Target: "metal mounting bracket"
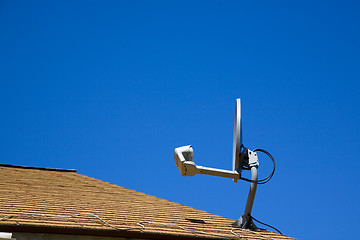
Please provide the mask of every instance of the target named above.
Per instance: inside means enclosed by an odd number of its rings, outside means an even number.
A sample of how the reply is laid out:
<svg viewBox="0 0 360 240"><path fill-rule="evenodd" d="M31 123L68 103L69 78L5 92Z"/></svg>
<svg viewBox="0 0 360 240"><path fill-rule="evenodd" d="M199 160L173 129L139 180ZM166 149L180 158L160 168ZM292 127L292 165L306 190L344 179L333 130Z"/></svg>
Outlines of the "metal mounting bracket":
<svg viewBox="0 0 360 240"><path fill-rule="evenodd" d="M244 156L242 160L242 168L248 170L246 169L250 169L251 173L251 183L249 192L245 209L244 214L236 221L232 224L233 226L252 230L258 230L257 226L253 223L251 216L252 207L253 205L257 187L258 176L258 172L257 169L259 165L258 158L256 152L254 152L248 149L245 149L244 152L246 153L242 156Z"/></svg>

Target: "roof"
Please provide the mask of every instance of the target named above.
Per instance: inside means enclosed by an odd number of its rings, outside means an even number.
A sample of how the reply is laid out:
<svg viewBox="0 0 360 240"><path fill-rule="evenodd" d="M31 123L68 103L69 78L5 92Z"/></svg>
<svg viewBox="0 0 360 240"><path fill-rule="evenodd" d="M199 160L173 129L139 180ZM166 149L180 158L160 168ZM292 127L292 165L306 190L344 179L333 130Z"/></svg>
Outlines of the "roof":
<svg viewBox="0 0 360 240"><path fill-rule="evenodd" d="M125 237L132 238L173 239L179 238L183 239L196 237L200 239L212 238L225 239L242 237L246 239L292 239L269 231L253 232L231 227L233 220L132 190L83 175L79 174L74 170L68 170L24 167L1 164L0 169L0 231L78 234Z"/></svg>

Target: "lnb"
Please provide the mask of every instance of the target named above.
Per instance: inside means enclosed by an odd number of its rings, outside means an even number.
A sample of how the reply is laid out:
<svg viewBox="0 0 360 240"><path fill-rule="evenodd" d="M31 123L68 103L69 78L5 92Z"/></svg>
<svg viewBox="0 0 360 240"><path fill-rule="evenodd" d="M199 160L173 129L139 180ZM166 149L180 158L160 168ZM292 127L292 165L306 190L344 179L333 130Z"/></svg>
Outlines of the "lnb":
<svg viewBox="0 0 360 240"><path fill-rule="evenodd" d="M197 167L193 159L193 149L191 145L186 145L188 146L179 147L175 149L175 153L174 154L176 166L177 166L182 176L193 176L197 174Z"/></svg>

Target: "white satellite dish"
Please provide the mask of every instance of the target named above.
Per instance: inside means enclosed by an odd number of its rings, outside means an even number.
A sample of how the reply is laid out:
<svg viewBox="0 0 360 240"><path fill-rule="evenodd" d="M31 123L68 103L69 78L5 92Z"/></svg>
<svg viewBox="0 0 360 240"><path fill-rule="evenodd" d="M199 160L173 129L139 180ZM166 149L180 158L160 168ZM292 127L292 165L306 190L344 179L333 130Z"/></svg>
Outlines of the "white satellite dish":
<svg viewBox="0 0 360 240"><path fill-rule="evenodd" d="M220 169L205 167L196 165L193 158L193 149L191 145L175 148L174 154L175 162L182 176L193 176L197 174L203 174L231 178L232 178L235 183L239 179L251 182L250 189L244 213L245 214L233 224L243 228L258 229L252 221L251 212L258 183L261 184L269 181L274 173L275 169L275 164L274 160L270 154L264 150L260 149L257 149L253 151L243 147L242 140L241 108L241 99L236 99L234 123L233 144L233 148L232 171ZM257 169L259 165L258 159L256 151L260 151L266 153L272 160L274 164L274 169L268 177L264 179L258 180ZM241 170L251 170L251 179L241 178Z"/></svg>
<svg viewBox="0 0 360 240"><path fill-rule="evenodd" d="M237 100L236 98L235 112L234 123L233 142L233 166L232 170L235 171L239 172L241 171L240 160L239 161L242 148L242 138L241 111L241 101L239 97Z"/></svg>

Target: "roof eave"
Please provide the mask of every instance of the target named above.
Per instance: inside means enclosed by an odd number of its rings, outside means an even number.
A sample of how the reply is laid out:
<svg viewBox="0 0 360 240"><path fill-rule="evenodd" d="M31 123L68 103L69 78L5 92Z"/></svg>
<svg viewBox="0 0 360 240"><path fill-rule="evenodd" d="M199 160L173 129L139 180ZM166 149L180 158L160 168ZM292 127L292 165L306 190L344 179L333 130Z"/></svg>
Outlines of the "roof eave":
<svg viewBox="0 0 360 240"><path fill-rule="evenodd" d="M236 239L236 237L232 238L224 238L213 236L198 236L182 234L153 233L149 232L134 231L118 230L96 229L83 228L79 227L64 227L29 225L7 224L0 224L0 232L15 232L38 233L54 234L77 235L102 236L103 237L115 237L128 238L145 239L168 240L172 239L187 240L193 239L206 240L213 240Z"/></svg>

